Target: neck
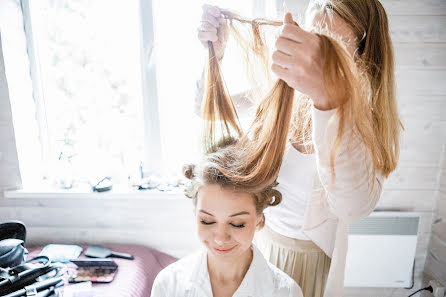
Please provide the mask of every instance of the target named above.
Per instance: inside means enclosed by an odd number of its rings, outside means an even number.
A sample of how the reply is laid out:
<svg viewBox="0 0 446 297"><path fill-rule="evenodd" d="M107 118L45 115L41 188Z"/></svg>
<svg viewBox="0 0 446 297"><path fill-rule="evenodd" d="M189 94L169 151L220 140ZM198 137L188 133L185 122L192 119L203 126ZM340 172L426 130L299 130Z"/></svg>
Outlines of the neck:
<svg viewBox="0 0 446 297"><path fill-rule="evenodd" d="M225 282L238 281L241 283L249 268L253 258L253 252L251 248L250 248L239 257L232 259L220 259L214 256L208 252L207 255L208 270L211 281Z"/></svg>

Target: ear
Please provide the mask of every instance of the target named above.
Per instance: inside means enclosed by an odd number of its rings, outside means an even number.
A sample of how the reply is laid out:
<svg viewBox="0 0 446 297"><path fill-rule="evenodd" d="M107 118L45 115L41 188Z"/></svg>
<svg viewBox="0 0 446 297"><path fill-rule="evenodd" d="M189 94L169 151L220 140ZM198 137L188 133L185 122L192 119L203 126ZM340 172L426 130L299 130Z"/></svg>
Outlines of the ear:
<svg viewBox="0 0 446 297"><path fill-rule="evenodd" d="M264 226L265 222L265 217L263 213L259 216L259 217L258 221L256 225L256 231L260 231Z"/></svg>

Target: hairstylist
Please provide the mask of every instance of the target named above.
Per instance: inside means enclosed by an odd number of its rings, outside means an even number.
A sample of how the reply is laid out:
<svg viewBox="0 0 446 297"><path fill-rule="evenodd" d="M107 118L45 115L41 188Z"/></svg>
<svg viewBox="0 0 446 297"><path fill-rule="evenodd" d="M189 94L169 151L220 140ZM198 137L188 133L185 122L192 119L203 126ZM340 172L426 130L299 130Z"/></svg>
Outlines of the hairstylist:
<svg viewBox="0 0 446 297"><path fill-rule="evenodd" d="M378 0L328 0L324 1L311 1L306 13L306 31L295 23L289 13L285 15L281 34L276 40L272 69L275 74L298 92L309 98L308 104L301 98L297 105L297 112L290 133L290 148L285 155L278 179L278 189L283 195L282 203L273 209L265 211L266 225L256 238L256 243L267 259L294 278L302 289L304 296L342 297L343 282L348 242L348 224L369 215L375 207L380 196L384 179L396 168L398 158L401 124L397 112L395 94L393 55L386 12ZM227 34L227 26L218 8L205 5L198 36L205 46L211 41L219 59L223 57ZM321 41L320 34L336 39L364 77L361 85L354 89L345 88L342 74L337 69L336 60L345 56L325 58L326 45ZM361 93L362 97L352 96L359 88L369 90Z"/></svg>

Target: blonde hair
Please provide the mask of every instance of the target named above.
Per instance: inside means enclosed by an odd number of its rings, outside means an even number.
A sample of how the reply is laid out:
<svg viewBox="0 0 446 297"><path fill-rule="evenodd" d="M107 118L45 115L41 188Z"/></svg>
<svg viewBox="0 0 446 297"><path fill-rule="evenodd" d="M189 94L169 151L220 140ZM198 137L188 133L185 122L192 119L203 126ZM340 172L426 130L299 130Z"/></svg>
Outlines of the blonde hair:
<svg viewBox="0 0 446 297"><path fill-rule="evenodd" d="M331 166L334 173L334 157L341 140L345 125L358 132L362 140L369 152L374 166L374 172L378 171L386 177L396 168L399 157L400 141L400 134L403 127L397 111L393 49L389 31L389 27L387 15L379 0L317 0L310 3L308 10L314 12L329 16L334 13L345 21L353 30L359 43L354 59L359 71L356 75L361 78L351 85L357 90L347 90L357 94L341 105L338 111L339 119L339 127L337 137L331 152ZM311 120L309 112L300 112L296 119L295 135L309 135L311 131ZM309 109L307 104L304 108Z"/></svg>
<svg viewBox="0 0 446 297"><path fill-rule="evenodd" d="M277 81L271 91L260 103L257 109L254 120L246 132L242 131L235 108L230 97L226 91L218 62L210 42L206 88L202 110L202 115L205 122L204 144L206 155L200 166L188 165L184 168L184 175L193 181L187 191L187 197L195 198L200 185L210 183L252 193L259 210L280 202L281 194L272 188L277 185L276 181L283 158L288 138L306 143L311 143L311 99L302 95L296 102L293 115L294 90L281 80ZM344 135L348 133L352 137L357 132L368 151L373 162L373 175L377 170L387 177L396 167L399 150L399 137L401 126L396 107L392 49L385 12L378 0L329 1L315 1L310 8L322 13L336 13L352 26L360 40L357 59L353 59L343 46L334 38L326 34L316 33L320 37L324 66L324 79L328 94L338 94L340 88L344 93L337 109L338 129L336 138L331 149L330 162L333 180L335 176L335 157ZM246 57L255 56L265 61L266 46L262 36L262 27L266 25L279 26L281 22L262 19L248 20L224 9L222 13L230 22L231 33L246 52ZM244 26L250 26L252 34L251 39L247 39L238 31Z"/></svg>

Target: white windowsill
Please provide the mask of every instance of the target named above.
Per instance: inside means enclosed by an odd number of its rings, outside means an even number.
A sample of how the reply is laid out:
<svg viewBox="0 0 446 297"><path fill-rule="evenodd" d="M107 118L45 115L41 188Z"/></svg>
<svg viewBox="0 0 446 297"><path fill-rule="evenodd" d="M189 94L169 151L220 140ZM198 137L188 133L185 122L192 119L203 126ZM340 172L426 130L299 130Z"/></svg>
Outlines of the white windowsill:
<svg viewBox="0 0 446 297"><path fill-rule="evenodd" d="M4 198L7 199L75 199L90 200L103 199L110 200L133 199L137 200L146 199L155 199L159 198L166 199L175 199L179 198L184 199L184 193L181 191L165 191L151 190L141 191L135 190L133 191L129 190L125 191L113 190L106 192L99 193L97 192L91 192L75 190L34 190L29 189L25 190L16 190L4 191Z"/></svg>

